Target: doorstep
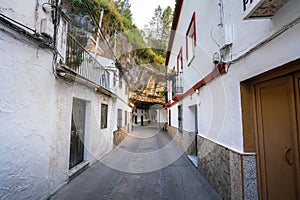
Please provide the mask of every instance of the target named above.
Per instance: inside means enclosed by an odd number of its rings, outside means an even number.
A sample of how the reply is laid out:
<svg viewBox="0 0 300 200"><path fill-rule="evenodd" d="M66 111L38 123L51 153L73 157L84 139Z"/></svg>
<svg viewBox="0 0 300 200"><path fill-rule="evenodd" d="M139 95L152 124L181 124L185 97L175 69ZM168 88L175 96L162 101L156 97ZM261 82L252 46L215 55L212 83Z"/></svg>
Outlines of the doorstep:
<svg viewBox="0 0 300 200"><path fill-rule="evenodd" d="M69 174L68 172L69 177L69 181L73 179L75 177L82 173L89 165L90 162L88 161L82 161L82 162L73 167L74 168L69 169Z"/></svg>
<svg viewBox="0 0 300 200"><path fill-rule="evenodd" d="M187 157L196 168L198 167L197 156L195 155L187 155Z"/></svg>

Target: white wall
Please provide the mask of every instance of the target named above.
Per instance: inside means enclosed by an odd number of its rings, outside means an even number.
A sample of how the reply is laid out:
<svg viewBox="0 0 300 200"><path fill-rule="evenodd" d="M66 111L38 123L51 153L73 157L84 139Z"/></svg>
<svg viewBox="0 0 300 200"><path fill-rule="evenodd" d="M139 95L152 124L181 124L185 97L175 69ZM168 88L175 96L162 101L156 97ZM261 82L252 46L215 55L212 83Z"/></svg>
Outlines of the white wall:
<svg viewBox="0 0 300 200"><path fill-rule="evenodd" d="M156 110L157 114L156 113L157 118L158 119L156 119L158 123L164 123L168 121L167 114L167 108L166 110L163 106L162 108L159 108Z"/></svg>
<svg viewBox="0 0 300 200"><path fill-rule="evenodd" d="M115 110L116 115L115 119L117 122L117 110L120 109L122 110L122 127L123 127L131 122L131 118L130 114L132 110L130 106L129 105L129 91L125 92L125 89L129 90L127 89L129 88L124 85L127 85L126 80L125 82L124 77L121 78L122 84L122 88L119 88L119 82L120 80L118 76L118 80L116 83L115 89L115 93L118 97L116 101L116 105ZM125 124L125 111L127 111L127 124ZM117 128L117 124L115 127L115 131Z"/></svg>
<svg viewBox="0 0 300 200"><path fill-rule="evenodd" d="M26 3L18 1L19 0L1 0L0 5L0 11L6 15L7 16L35 30L40 30L40 25L41 19L46 17L49 21L51 18L51 13L49 14L45 13L42 9L41 5L44 3L48 2L47 0L29 1L26 2ZM38 1L39 5L36 5Z"/></svg>
<svg viewBox="0 0 300 200"><path fill-rule="evenodd" d="M122 110L122 127L123 127L131 122L131 114L130 116L131 111L132 111L130 106L129 105L129 95L128 87L126 87L127 84L123 77L120 78L120 75L119 70L115 65L115 61L101 56L97 56L97 60L103 67L111 69L109 70L110 76L110 91L117 95L117 99L113 102L114 104L113 109L109 110L109 117L110 123L113 124L112 130L117 130L117 110L120 109ZM127 111L127 124L125 124L125 111ZM119 87L119 82L122 81L122 88ZM114 82L114 76L116 76L115 79L115 85ZM127 88L127 92L125 91Z"/></svg>
<svg viewBox="0 0 300 200"><path fill-rule="evenodd" d="M116 106L112 99L82 85L75 84L55 77L53 73L52 62L53 54L50 50L41 48L34 42L22 36L4 25L0 24L0 46L1 52L0 63L0 73L2 77L0 81L0 151L1 155L0 164L0 190L1 198L8 199L44 199L68 181L69 172L70 138L72 103L74 97L86 101L85 159L92 164L112 149L113 143L112 133L116 123L114 112ZM23 3L12 1L0 1L0 11L16 20L29 26L36 27L34 19L35 1ZM108 129L100 129L101 103L108 103ZM65 27L60 27L58 37L60 51L64 56L66 23L60 23ZM38 10L40 10L42 2L40 0Z"/></svg>
<svg viewBox="0 0 300 200"><path fill-rule="evenodd" d="M68 176L71 120L72 104L73 97L79 98L86 101L86 112L85 155L85 160L89 160L91 164L95 162L106 153L112 149L112 136L113 128L116 123L111 112L115 107L112 99L100 94L96 94L93 90L88 89L84 86L75 84L71 84L59 79L56 79L52 73L52 54L50 51L37 48L34 44L21 37L20 41L1 31L1 37L6 39L0 41L0 48L3 49L0 70L3 77L0 81L1 85L0 118L1 129L0 136L0 151L2 156L0 163L0 176L1 180L0 187L0 192L4 198L30 198L39 199L44 198L67 182ZM100 129L101 102L109 105L108 129ZM12 49L18 49L18 57L15 53Z"/></svg>
<svg viewBox="0 0 300 200"><path fill-rule="evenodd" d="M182 103L184 107L183 118L183 126L184 130L189 131L193 130L193 126L189 122L190 111L188 108L193 105L198 104L198 131L200 135L238 152L243 152L243 143L240 92L240 82L247 79L300 57L300 48L298 44L300 32L300 24L297 24L260 48L241 60L231 65L227 74L212 81L200 89L200 93L198 97L195 93L191 97L189 96L171 108L172 112L172 125L177 127L177 116L173 115L177 113L177 108L178 104ZM210 1L192 2L184 1L173 46L171 53L168 69L172 69L176 65L178 52L183 47L184 63L183 78L185 91L192 87L195 83L199 81L213 69L213 64L211 59L213 52L219 52L219 48L214 41L219 30L218 25L220 22L219 7L218 6L219 0L212 0ZM242 55L263 40L267 38L287 24L300 16L300 1L296 0L291 0L271 19L242 20L242 3L237 3L233 0L227 0L222 3L224 3L224 24L233 24L233 40L232 51L225 59L234 59ZM186 60L185 35L194 10L196 11L197 37L196 57L188 68Z"/></svg>
<svg viewBox="0 0 300 200"><path fill-rule="evenodd" d="M1 88L0 103L0 124L1 128L0 135L0 151L1 155L0 166L0 191L2 198L6 199L31 198L41 198L46 196L48 191L50 152L50 147L55 129L55 119L51 116L56 116L57 109L54 109L56 104L54 87L50 87L54 82L54 78L49 78L51 71L52 54L49 50L38 49L30 43L23 43L14 39L4 31L1 31L0 47L2 54L0 61L0 73L2 77L0 81ZM12 50L18 50L18 57L21 59L15 60L16 52ZM44 105L46 101L48 106ZM3 29L7 29L1 25Z"/></svg>

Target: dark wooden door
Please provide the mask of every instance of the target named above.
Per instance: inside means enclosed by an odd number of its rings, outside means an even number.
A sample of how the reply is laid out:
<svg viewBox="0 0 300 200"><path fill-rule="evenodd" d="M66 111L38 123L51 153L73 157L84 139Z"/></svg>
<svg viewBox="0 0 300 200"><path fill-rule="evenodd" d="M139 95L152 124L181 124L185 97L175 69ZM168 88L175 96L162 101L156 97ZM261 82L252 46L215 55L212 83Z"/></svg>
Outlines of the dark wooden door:
<svg viewBox="0 0 300 200"><path fill-rule="evenodd" d="M77 99L74 98L73 101L72 114L71 129L70 150L69 169L70 169L79 163L83 161L84 157L84 141L85 121L85 110L86 106L84 101Z"/></svg>
<svg viewBox="0 0 300 200"><path fill-rule="evenodd" d="M264 82L256 85L255 86L255 93L258 139L258 157L261 191L261 198L265 200L280 200L284 199L295 200L299 199L298 183L299 153L297 138L298 133L297 128L296 103L295 98L294 79L293 75L291 75Z"/></svg>

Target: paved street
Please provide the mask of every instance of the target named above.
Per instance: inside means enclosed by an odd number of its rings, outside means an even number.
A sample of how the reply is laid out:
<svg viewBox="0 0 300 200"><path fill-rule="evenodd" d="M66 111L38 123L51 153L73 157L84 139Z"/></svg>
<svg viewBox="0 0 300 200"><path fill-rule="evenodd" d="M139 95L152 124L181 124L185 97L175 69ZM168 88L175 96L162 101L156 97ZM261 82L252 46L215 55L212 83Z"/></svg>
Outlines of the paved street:
<svg viewBox="0 0 300 200"><path fill-rule="evenodd" d="M216 193L202 176L197 171L189 161L166 134L153 127L135 127L133 132L119 145L114 150L74 179L60 190L51 198L53 200L66 199L89 199L93 200L97 199L136 200L156 200L161 199L165 200L172 199L184 200L195 199L212 200L219 199Z"/></svg>

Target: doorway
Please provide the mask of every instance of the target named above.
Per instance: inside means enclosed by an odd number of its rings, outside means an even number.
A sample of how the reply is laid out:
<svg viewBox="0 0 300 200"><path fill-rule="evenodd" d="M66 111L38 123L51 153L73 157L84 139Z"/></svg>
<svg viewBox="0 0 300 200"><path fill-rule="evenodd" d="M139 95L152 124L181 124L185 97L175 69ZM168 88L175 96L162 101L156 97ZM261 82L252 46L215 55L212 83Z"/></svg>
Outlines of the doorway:
<svg viewBox="0 0 300 200"><path fill-rule="evenodd" d="M179 105L178 108L178 131L181 133L183 133L183 110L182 105Z"/></svg>
<svg viewBox="0 0 300 200"><path fill-rule="evenodd" d="M257 154L257 166L259 193L260 199L278 200L283 199L295 200L300 199L299 174L299 149L300 101L299 87L300 85L300 73L294 72L290 72L283 74L278 72L276 77L274 73L269 73L262 78L262 76L252 82L252 88L254 119L253 125L255 132L255 150Z"/></svg>
<svg viewBox="0 0 300 200"><path fill-rule="evenodd" d="M169 126L171 126L171 110L169 110Z"/></svg>
<svg viewBox="0 0 300 200"><path fill-rule="evenodd" d="M198 153L198 149L197 145L198 145L197 141L198 129L198 112L197 105L195 105L194 108L194 119L195 133L195 137L194 141L195 140L194 144L195 152L194 154L197 158Z"/></svg>
<svg viewBox="0 0 300 200"><path fill-rule="evenodd" d="M144 125L143 113L141 116L141 126L145 126Z"/></svg>
<svg viewBox="0 0 300 200"><path fill-rule="evenodd" d="M198 156L197 158L198 152L197 144L198 126L198 114L197 105L191 105L193 106L189 106L189 113L188 113L191 123L190 122L191 130L193 132L188 133L190 134L190 139L191 143L188 151L189 153L188 157L196 168L198 167Z"/></svg>
<svg viewBox="0 0 300 200"><path fill-rule="evenodd" d="M84 146L85 126L85 121L86 105L85 101L83 101L75 98L73 99L72 114L71 127L70 148L69 169L70 169L84 160Z"/></svg>

